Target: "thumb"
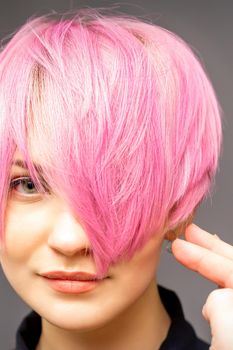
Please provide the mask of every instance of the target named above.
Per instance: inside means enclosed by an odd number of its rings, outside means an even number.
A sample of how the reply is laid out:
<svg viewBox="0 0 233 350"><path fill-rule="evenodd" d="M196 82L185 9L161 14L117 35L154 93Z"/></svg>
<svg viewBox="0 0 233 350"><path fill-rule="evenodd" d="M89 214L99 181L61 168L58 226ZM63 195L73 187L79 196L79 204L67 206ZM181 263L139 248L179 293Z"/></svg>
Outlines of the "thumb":
<svg viewBox="0 0 233 350"><path fill-rule="evenodd" d="M202 315L209 323L211 330L212 338L211 349L216 350L228 350L232 348L233 340L233 290L229 288L223 288L214 290L210 293L202 310Z"/></svg>

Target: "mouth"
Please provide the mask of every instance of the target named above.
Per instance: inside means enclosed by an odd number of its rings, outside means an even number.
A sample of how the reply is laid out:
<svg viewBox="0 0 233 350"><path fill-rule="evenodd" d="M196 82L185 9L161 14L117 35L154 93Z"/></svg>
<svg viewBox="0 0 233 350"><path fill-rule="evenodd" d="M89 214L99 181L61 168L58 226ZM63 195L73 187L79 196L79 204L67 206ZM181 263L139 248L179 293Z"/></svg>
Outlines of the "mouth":
<svg viewBox="0 0 233 350"><path fill-rule="evenodd" d="M79 272L57 271L52 271L48 272L39 274L49 286L56 291L69 294L77 294L87 292L92 290L102 283L107 279L111 277L107 276L101 279L97 279L96 275L85 272Z"/></svg>
<svg viewBox="0 0 233 350"><path fill-rule="evenodd" d="M86 272L75 271L71 272L67 271L48 271L50 272L41 273L42 276L51 279L67 280L80 281L97 281L99 280L95 274L93 274ZM101 280L105 278L109 276L107 276L105 277L104 276Z"/></svg>

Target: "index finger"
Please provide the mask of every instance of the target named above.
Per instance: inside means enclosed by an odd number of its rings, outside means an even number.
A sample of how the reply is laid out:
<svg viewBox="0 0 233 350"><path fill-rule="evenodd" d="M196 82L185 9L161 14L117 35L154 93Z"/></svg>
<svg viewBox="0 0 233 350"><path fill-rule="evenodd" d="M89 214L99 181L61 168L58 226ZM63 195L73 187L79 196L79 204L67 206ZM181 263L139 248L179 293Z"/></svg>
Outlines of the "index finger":
<svg viewBox="0 0 233 350"><path fill-rule="evenodd" d="M220 239L217 235L210 234L210 233L202 229L198 226L194 224L191 224L186 228L185 233L185 238L190 242L199 245L225 257L229 259L233 260L233 247L229 244Z"/></svg>
<svg viewBox="0 0 233 350"><path fill-rule="evenodd" d="M209 249L199 246L193 243L188 242L181 239L175 239L172 244L172 252L176 259L185 266L190 269L199 273L206 278L222 287L229 288L233 288L233 261L227 258L209 250Z"/></svg>

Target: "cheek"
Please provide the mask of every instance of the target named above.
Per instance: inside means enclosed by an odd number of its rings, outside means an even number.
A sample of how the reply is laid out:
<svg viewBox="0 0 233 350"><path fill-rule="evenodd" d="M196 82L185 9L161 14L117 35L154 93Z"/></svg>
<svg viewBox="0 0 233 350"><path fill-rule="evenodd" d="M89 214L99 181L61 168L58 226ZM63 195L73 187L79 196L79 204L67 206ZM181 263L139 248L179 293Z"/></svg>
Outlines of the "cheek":
<svg viewBox="0 0 233 350"><path fill-rule="evenodd" d="M154 234L148 241L141 250L142 251L137 252L130 263L131 264L133 265L133 270L134 268L135 275L141 276L143 279L143 274L148 275L155 274L158 264L163 240L161 235L159 234Z"/></svg>
<svg viewBox="0 0 233 350"><path fill-rule="evenodd" d="M31 272L30 270L31 262L37 251L39 250L48 230L49 208L41 202L31 204L12 202L7 207L5 219L5 230L4 234L5 238L5 245L1 247L1 251L0 252L2 269L8 281L21 297L27 292L27 285L30 281Z"/></svg>
<svg viewBox="0 0 233 350"><path fill-rule="evenodd" d="M162 239L159 235L149 240L141 250L141 251L136 252L132 259L129 261L123 262L117 267L115 271L116 275L120 277L121 282L120 287L122 296L128 297L126 291L128 291L129 295L133 296L137 298L146 291L148 287L155 279L159 261L162 243ZM128 289L124 288L128 285Z"/></svg>
<svg viewBox="0 0 233 350"><path fill-rule="evenodd" d="M14 203L9 205L6 212L5 223L5 248L2 252L3 257L10 259L16 263L25 262L40 244L47 233L49 221L49 217L51 217L45 207L39 203L27 204L22 204Z"/></svg>

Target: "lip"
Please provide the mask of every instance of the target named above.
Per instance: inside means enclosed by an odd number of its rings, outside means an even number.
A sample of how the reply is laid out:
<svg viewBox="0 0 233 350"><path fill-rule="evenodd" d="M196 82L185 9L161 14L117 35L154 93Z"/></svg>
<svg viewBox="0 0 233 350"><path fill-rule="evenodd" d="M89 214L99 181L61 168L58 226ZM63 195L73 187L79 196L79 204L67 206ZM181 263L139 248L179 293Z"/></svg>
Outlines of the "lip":
<svg viewBox="0 0 233 350"><path fill-rule="evenodd" d="M104 281L108 277L101 279L97 279L96 275L85 272L78 272L56 271L49 271L51 272L41 273L41 276L50 287L56 291L68 294L77 294L87 292L92 290Z"/></svg>
<svg viewBox="0 0 233 350"><path fill-rule="evenodd" d="M50 279L68 280L73 281L89 281L98 280L97 276L94 274L93 274L86 272L75 271L71 272L67 271L48 271L50 272L41 273L42 276L47 278Z"/></svg>

